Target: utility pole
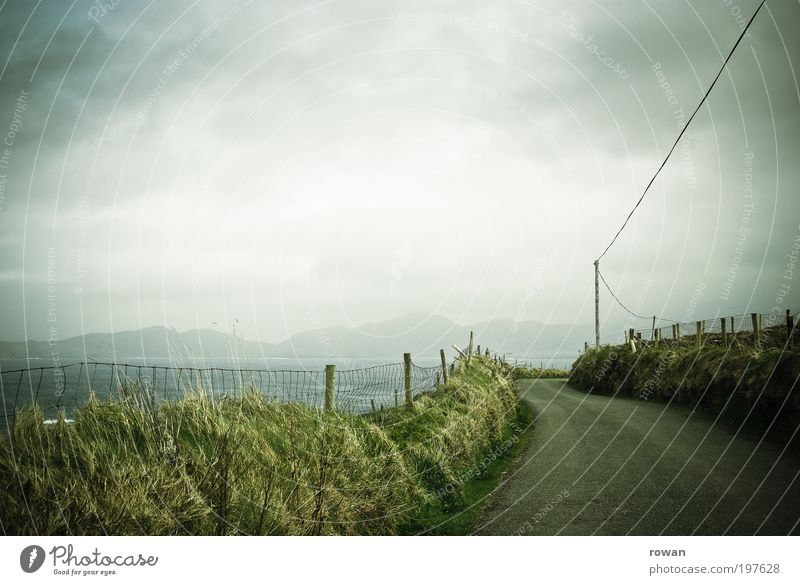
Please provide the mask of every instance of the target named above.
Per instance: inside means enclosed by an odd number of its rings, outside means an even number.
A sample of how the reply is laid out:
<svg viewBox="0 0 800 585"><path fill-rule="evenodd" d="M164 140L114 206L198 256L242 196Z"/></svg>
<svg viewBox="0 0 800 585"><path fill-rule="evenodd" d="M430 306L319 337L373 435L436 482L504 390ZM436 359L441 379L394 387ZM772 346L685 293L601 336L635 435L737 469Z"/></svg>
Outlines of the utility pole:
<svg viewBox="0 0 800 585"><path fill-rule="evenodd" d="M599 324L599 259L594 261L594 266L595 270L594 274L595 294L595 346L598 350L600 345Z"/></svg>

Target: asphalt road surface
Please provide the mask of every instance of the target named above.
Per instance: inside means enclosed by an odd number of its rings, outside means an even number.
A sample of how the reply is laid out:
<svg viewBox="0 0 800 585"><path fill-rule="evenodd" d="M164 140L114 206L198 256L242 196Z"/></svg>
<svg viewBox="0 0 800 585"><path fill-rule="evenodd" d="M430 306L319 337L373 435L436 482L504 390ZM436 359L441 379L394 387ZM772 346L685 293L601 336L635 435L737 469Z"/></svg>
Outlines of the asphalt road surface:
<svg viewBox="0 0 800 585"><path fill-rule="evenodd" d="M519 459L491 497L476 534L605 535L645 534L644 535L800 534L800 463L782 452L782 447L716 424L713 417L666 403L591 395L572 389L562 380L521 380L522 398L532 406L537 416L532 437Z"/></svg>

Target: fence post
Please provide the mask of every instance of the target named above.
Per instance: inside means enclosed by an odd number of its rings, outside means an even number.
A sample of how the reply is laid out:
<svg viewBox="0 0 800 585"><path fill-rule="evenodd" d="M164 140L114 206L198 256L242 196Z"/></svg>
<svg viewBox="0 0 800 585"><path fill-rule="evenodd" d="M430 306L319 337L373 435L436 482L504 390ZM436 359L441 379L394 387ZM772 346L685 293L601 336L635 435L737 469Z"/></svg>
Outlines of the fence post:
<svg viewBox="0 0 800 585"><path fill-rule="evenodd" d="M786 317L787 339L787 343L791 346L793 336L794 324L794 319L791 314L790 309L786 309Z"/></svg>
<svg viewBox="0 0 800 585"><path fill-rule="evenodd" d="M677 336L676 324L673 324L672 327L672 334L673 340L677 340L678 337Z"/></svg>
<svg viewBox="0 0 800 585"><path fill-rule="evenodd" d="M477 350L476 354L479 356L481 356L481 346L479 343L477 346Z"/></svg>
<svg viewBox="0 0 800 585"><path fill-rule="evenodd" d="M676 325L675 323L676 339L680 339L681 335L680 330L680 323L677 323Z"/></svg>
<svg viewBox="0 0 800 585"><path fill-rule="evenodd" d="M653 335L654 341L654 347L657 348L659 347L659 343L661 335L660 334L660 329L654 329Z"/></svg>
<svg viewBox="0 0 800 585"><path fill-rule="evenodd" d="M446 385L448 382L447 364L446 363L445 353L443 349L440 349L441 364L442 370L442 375L443 383Z"/></svg>
<svg viewBox="0 0 800 585"><path fill-rule="evenodd" d="M752 325L755 343L758 343L760 338L759 315L756 313L752 313L751 316Z"/></svg>
<svg viewBox="0 0 800 585"><path fill-rule="evenodd" d="M634 330L633 328L629 328L627 336L627 338L633 353L637 352L636 351L635 339Z"/></svg>
<svg viewBox="0 0 800 585"><path fill-rule="evenodd" d="M335 365L325 365L325 403L324 407L326 411L331 411L335 409Z"/></svg>
<svg viewBox="0 0 800 585"><path fill-rule="evenodd" d="M584 351L585 353L588 352L588 342L584 342Z"/></svg>
<svg viewBox="0 0 800 585"><path fill-rule="evenodd" d="M467 365L469 365L470 361L473 351L473 331L470 331L470 336L468 348L467 353Z"/></svg>
<svg viewBox="0 0 800 585"><path fill-rule="evenodd" d="M722 341L723 347L728 347L728 340L726 324L728 319L724 317L720 319Z"/></svg>
<svg viewBox="0 0 800 585"><path fill-rule="evenodd" d="M413 403L411 361L411 353L404 353L404 381L406 405L409 409L413 407Z"/></svg>
<svg viewBox="0 0 800 585"><path fill-rule="evenodd" d="M636 343L638 350L642 350L643 345L641 332L637 332L636 335L636 339L637 343Z"/></svg>
<svg viewBox="0 0 800 585"><path fill-rule="evenodd" d="M701 321L697 321L696 324L696 348L700 348L702 344L703 322Z"/></svg>

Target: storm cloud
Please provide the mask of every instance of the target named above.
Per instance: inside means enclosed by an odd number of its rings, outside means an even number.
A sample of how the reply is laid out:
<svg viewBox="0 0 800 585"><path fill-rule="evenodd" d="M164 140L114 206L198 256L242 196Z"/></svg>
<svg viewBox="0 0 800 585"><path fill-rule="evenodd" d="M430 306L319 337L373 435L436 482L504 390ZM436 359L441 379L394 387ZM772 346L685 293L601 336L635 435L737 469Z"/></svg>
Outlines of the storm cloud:
<svg viewBox="0 0 800 585"><path fill-rule="evenodd" d="M3 339L39 338L162 325L183 329L238 322L245 337L276 342L304 329L378 321L413 312L442 315L463 324L503 317L558 323L589 322L593 311L593 261L609 243L712 79L758 3L733 0L702 2L481 2L341 1L303 2L29 2L9 0L0 8L0 130L4 142L0 167L0 324ZM682 319L800 307L800 275L794 267L800 234L800 94L798 80L800 4L768 0L659 179L600 266L620 299L640 314ZM629 316L603 291L601 309L606 329Z"/></svg>

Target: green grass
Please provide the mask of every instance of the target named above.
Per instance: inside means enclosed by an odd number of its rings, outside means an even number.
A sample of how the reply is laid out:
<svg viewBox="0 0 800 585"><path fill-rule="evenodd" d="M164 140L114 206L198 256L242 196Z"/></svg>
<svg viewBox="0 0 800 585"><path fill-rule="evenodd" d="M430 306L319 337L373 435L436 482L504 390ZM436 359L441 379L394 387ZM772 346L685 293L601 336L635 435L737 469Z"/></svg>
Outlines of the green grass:
<svg viewBox="0 0 800 585"><path fill-rule="evenodd" d="M700 349L691 346L667 348L648 348L635 353L625 346L608 346L585 352L574 365L571 380L576 386L598 394L625 396L650 400L663 400L695 407L712 414L720 414L725 422L759 432L770 428L771 437L781 440L786 439L796 428L800 413L800 389L796 385L800 372L800 351L796 348L787 349L771 347L758 351L745 345L736 345L727 349L717 345L704 345Z"/></svg>
<svg viewBox="0 0 800 585"><path fill-rule="evenodd" d="M510 368L483 358L474 358L469 370L460 365L448 384L418 398L412 410L394 408L375 417L317 411L300 404L273 404L256 392L213 402L199 393L151 411L135 399L101 403L94 400L75 413L75 423L45 426L38 409L20 411L8 440L0 441L0 518L6 534L396 534L431 529L448 516L457 519L448 529L467 529L457 513L481 498L508 457L490 462L476 480L471 471L508 439L520 417Z"/></svg>
<svg viewBox="0 0 800 585"><path fill-rule="evenodd" d="M513 367L511 373L514 380L523 379L537 379L544 378L549 379L570 378L570 372L566 370L554 368L537 368Z"/></svg>
<svg viewBox="0 0 800 585"><path fill-rule="evenodd" d="M469 534L474 530L487 503L487 498L499 484L503 474L524 449L530 437L530 432L533 428L534 413L523 400L517 404L516 420L508 425L498 443L497 453L487 461L476 461L473 466L477 475L463 483L457 497L448 506L439 501L425 507L413 520L400 527L400 532L404 534L459 535Z"/></svg>

